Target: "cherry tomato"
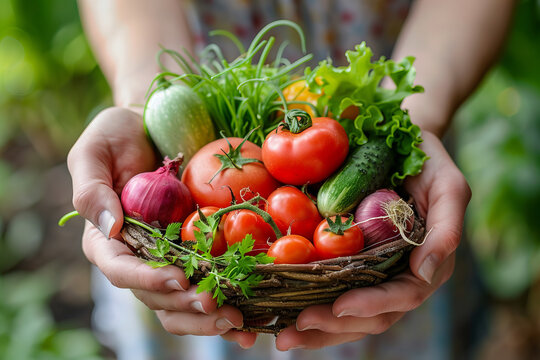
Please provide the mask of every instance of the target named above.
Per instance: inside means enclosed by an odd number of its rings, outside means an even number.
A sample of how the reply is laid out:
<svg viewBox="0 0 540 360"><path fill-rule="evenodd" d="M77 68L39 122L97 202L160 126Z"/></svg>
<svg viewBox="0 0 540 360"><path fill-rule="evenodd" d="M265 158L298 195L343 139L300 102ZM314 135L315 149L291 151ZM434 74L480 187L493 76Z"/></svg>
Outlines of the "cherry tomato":
<svg viewBox="0 0 540 360"><path fill-rule="evenodd" d="M275 241L276 236L271 226L258 214L250 210L238 210L228 213L224 225L224 232L226 241L229 246L237 242L241 242L247 234L251 234L255 242L252 250L249 254L253 254L265 252L270 248L269 242Z"/></svg>
<svg viewBox="0 0 540 360"><path fill-rule="evenodd" d="M329 231L325 231L325 229L329 229L329 224L325 218L318 226L315 231L313 242L319 258L324 259L328 259L343 256L348 256L357 254L364 246L364 238L361 229L357 226L353 226L348 229L341 235L339 235ZM330 218L335 221L335 216Z"/></svg>
<svg viewBox="0 0 540 360"><path fill-rule="evenodd" d="M312 118L312 125L297 133L292 132L281 127L274 131L270 132L266 138L262 148L262 158L265 165L272 176L283 183L295 185L302 185L308 183L317 183L327 178L340 166L347 156L349 139L344 129L336 120L328 118Z"/></svg>
<svg viewBox="0 0 540 360"><path fill-rule="evenodd" d="M223 254L227 249L227 245L224 234L224 222L226 215L222 217L214 238L211 251L210 252L213 257L218 256ZM196 210L188 216L185 220L182 227L181 232L181 237L182 241L196 241L194 231L200 229L193 224L200 219L199 214ZM201 212L207 217L215 213L220 208L212 206L200 208Z"/></svg>
<svg viewBox="0 0 540 360"><path fill-rule="evenodd" d="M312 239L314 231L322 219L318 211L316 206L310 198L300 190L291 186L284 186L275 190L267 199L267 211L274 220L282 233L284 234L288 233L289 226L292 234L300 235L308 239Z"/></svg>
<svg viewBox="0 0 540 360"><path fill-rule="evenodd" d="M271 257L275 257L274 264L299 264L308 263L317 259L316 251L312 243L304 237L299 235L287 235L275 241L270 247L267 254Z"/></svg>
<svg viewBox="0 0 540 360"><path fill-rule="evenodd" d="M229 206L232 200L231 189L237 201L250 199L255 194L259 194L265 198L274 190L280 185L269 173L261 162L253 162L242 165L241 168L226 168L213 178L212 178L222 166L222 162L216 155L224 156L224 152L229 152L229 145L225 139L220 139L207 144L197 152L189 162L182 175L182 181L189 189L194 200L200 207L211 206L216 206L221 208ZM261 148L253 143L246 141L242 146L239 152L243 158L262 160ZM240 138L227 138L231 145L235 148L244 140ZM241 191L247 188L251 191L241 197Z"/></svg>

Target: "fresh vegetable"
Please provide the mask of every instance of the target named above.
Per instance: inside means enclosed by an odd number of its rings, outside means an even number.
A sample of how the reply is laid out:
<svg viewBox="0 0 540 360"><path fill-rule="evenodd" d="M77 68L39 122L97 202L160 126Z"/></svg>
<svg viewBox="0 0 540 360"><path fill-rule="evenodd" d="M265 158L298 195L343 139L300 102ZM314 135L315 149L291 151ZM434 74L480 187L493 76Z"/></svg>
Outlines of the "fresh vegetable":
<svg viewBox="0 0 540 360"><path fill-rule="evenodd" d="M249 234L241 241L229 247L223 255L213 256L210 251L212 244L212 239L209 235L213 233L218 225L218 221L210 215L207 225L199 220L195 222L195 226L199 227L202 231L195 231L196 242L177 245L172 241L177 239L180 228L177 223L168 227L164 236L159 229L151 228L141 222L142 227L148 230L156 240L154 249L148 249L159 261L147 261L148 264L155 268L175 264L177 259L181 260L184 268L185 277L191 278L199 266L199 262L204 262L205 266L210 268L209 274L198 282L197 293L205 291L211 293L220 307L227 298L223 292L221 287L228 286L238 287L247 298L253 294L252 287L257 285L264 278L261 274L252 274L257 264L270 264L273 260L264 253L260 253L255 256L248 255L252 252L254 242ZM169 253L171 246L185 254L179 257L173 255Z"/></svg>
<svg viewBox="0 0 540 360"><path fill-rule="evenodd" d="M313 239L313 234L315 229L322 220L316 206L310 197L298 189L292 186L282 186L271 193L267 200L267 211L274 220L282 233L285 234L289 233L303 236L308 239Z"/></svg>
<svg viewBox="0 0 540 360"><path fill-rule="evenodd" d="M350 65L342 67L334 67L329 60L323 61L312 71L308 71L307 81L310 87L310 91L321 95L317 104L320 113L326 108L331 114L343 114L344 110L352 106L357 108L358 114L353 121L345 120L341 121L348 133L353 147L367 143L373 137L384 137L394 153L396 158L391 172L388 177L393 185L398 185L405 177L419 174L424 162L427 158L425 154L418 146L422 141L419 127L413 124L407 111L400 108L404 97L424 91L422 87L414 85L415 71L413 64L414 58L406 57L401 62L396 62L382 58L374 62L370 61L373 55L371 50L365 43L355 46L355 51L347 51L346 56ZM381 86L381 81L386 78L394 83L388 88Z"/></svg>
<svg viewBox="0 0 540 360"><path fill-rule="evenodd" d="M172 158L180 152L184 154L186 164L199 149L216 138L213 124L203 102L195 92L187 86L179 84L172 84L167 81L163 80L147 101L144 112L144 122L147 132L162 155Z"/></svg>
<svg viewBox="0 0 540 360"><path fill-rule="evenodd" d="M254 245L250 254L254 254L267 251L271 247L269 243L275 241L277 237L271 226L264 220L262 216L250 210L243 209L241 210L234 211L228 214L224 224L224 232L226 241L229 246L242 241L248 234L255 240Z"/></svg>
<svg viewBox="0 0 540 360"><path fill-rule="evenodd" d="M342 168L324 182L318 193L317 200L317 205L320 213L325 217L340 214L344 214L352 211L363 198L374 191L384 187L388 184L390 172L394 161L394 154L386 142L384 138L372 138L370 141L354 150L348 158Z"/></svg>
<svg viewBox="0 0 540 360"><path fill-rule="evenodd" d="M124 187L121 194L121 201L124 213L128 216L159 228L165 228L171 223L183 221L194 209L193 201L190 193L188 189L177 177L178 171L183 159L181 155L171 160L167 156L163 162L164 165L153 172L148 172L137 174L128 181Z"/></svg>
<svg viewBox="0 0 540 360"><path fill-rule="evenodd" d="M315 230L313 243L320 259L328 259L337 257L354 255L364 248L364 241L363 234L360 228L352 223L353 217L349 217L343 224L341 215L339 215L323 220Z"/></svg>
<svg viewBox="0 0 540 360"><path fill-rule="evenodd" d="M316 183L322 181L339 168L346 157L348 152L348 137L343 127L335 120L328 118L312 118L304 111L296 109L290 111L286 114L284 123L275 131L269 133L262 147L262 158L265 165L272 176L283 183L295 185L302 185L308 183Z"/></svg>
<svg viewBox="0 0 540 360"><path fill-rule="evenodd" d="M309 90L309 86L305 80L297 80L283 89L283 95L288 104L288 109L299 109L307 112L310 116L315 117L318 112L317 106L319 98L321 97L321 93L315 93ZM354 120L358 115L359 112L357 106L351 105L337 116L341 119L350 119ZM324 82L319 78L315 79L320 86ZM333 117L332 112L327 115Z"/></svg>
<svg viewBox="0 0 540 360"><path fill-rule="evenodd" d="M380 189L364 198L355 211L355 221L362 230L364 235L365 243L365 247L370 246L383 244L399 238L407 238L407 234L411 231L414 223L414 213L412 209L395 191L386 189Z"/></svg>
<svg viewBox="0 0 540 360"><path fill-rule="evenodd" d="M181 241L196 241L195 231L201 231L194 223L200 220L208 223L208 217L218 211L220 209L213 206L209 206L198 209L188 216L185 220L181 230ZM221 219L216 229L210 234L213 240L210 252L212 256L218 256L223 254L227 250L227 245L224 234L224 215ZM202 220L199 213L202 213L204 217Z"/></svg>
<svg viewBox="0 0 540 360"><path fill-rule="evenodd" d="M274 258L274 264L301 264L308 263L317 259L316 251L312 243L304 237L299 235L287 235L275 241L270 247L267 253L267 255Z"/></svg>
<svg viewBox="0 0 540 360"><path fill-rule="evenodd" d="M302 49L305 53L305 39L302 30L296 23L286 20L279 20L266 25L254 38L248 49L244 48L240 40L231 33L224 31L214 31L209 35L226 36L238 49L239 56L232 62L225 59L219 46L213 43L202 51L197 60L187 52L182 55L170 49L163 49L161 54L166 54L172 57L182 69L183 75L176 74L169 71L161 64L165 71L157 76L155 81L166 77L173 81L182 81L194 90L205 104L217 131L228 137L244 137L252 129L257 129L253 139L257 145L261 145L267 133L276 126L279 121L273 114L282 107L281 89L287 86L291 80L293 72L312 58L311 54L306 55L295 61L283 58L283 54L288 42L276 44L276 39L272 36L265 38L270 31L277 27L288 27L299 35ZM269 54L275 54L275 58L270 61Z"/></svg>
<svg viewBox="0 0 540 360"><path fill-rule="evenodd" d="M279 186L278 182L271 176L262 163L261 148L253 143L242 138L224 138L212 142L206 145L197 152L186 167L182 175L182 180L188 187L196 203L201 207L209 206L226 207L233 201L233 197L238 200L246 200L258 194L265 198Z"/></svg>
<svg viewBox="0 0 540 360"><path fill-rule="evenodd" d="M292 83L283 89L283 95L288 105L288 110L295 109L299 109L305 111L312 117L316 117L316 106L320 95L310 92L307 84L305 80L299 80Z"/></svg>

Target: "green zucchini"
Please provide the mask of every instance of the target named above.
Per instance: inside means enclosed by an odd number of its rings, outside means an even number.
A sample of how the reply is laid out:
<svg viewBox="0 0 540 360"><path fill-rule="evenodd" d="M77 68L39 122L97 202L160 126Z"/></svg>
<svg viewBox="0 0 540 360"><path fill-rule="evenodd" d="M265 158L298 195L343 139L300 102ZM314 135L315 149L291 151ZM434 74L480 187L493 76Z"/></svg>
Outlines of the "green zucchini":
<svg viewBox="0 0 540 360"><path fill-rule="evenodd" d="M192 89L184 85L176 84L163 85L152 94L145 107L144 118L145 129L160 152L162 156L167 156L172 159L180 152L184 155L185 164L200 148L216 138L214 127L211 119L201 99Z"/></svg>
<svg viewBox="0 0 540 360"><path fill-rule="evenodd" d="M391 148L387 145L384 138L374 138L354 150L345 161L344 165L340 169L324 182L318 193L317 200L318 209L322 216L327 217L339 214L343 214L351 212L363 198L378 189L388 186L390 173L394 162L394 153Z"/></svg>

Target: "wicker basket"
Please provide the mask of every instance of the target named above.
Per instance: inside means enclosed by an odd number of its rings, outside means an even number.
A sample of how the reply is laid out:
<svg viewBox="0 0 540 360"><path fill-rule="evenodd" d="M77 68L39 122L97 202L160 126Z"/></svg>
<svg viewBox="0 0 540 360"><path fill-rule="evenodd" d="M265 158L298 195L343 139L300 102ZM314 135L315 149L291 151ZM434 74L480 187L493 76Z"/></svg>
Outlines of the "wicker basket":
<svg viewBox="0 0 540 360"><path fill-rule="evenodd" d="M350 289L378 284L403 271L408 267L408 255L414 246L401 239L360 252L358 255L318 261L307 264L273 264L257 265L255 272L263 275L264 279L254 289L254 295L246 299L238 288L231 286L222 290L227 297L225 303L238 307L244 316L244 327L240 330L252 332L277 334L287 326L295 323L295 319L304 308L311 305L331 303L342 294ZM158 260L147 250L155 248L155 239L144 230L136 225L126 224L122 231L122 236L137 256L146 260ZM423 221L417 218L409 238L420 245L425 232ZM201 262L191 281L197 283L209 269ZM177 249L171 247L170 255L181 255ZM175 265L182 267L182 263L178 259Z"/></svg>

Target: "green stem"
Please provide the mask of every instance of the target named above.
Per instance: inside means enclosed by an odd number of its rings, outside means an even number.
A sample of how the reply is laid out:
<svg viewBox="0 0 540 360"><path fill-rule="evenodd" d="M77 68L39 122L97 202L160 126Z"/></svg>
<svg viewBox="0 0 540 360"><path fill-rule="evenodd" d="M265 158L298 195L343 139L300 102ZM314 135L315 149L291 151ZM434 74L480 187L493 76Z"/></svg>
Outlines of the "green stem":
<svg viewBox="0 0 540 360"><path fill-rule="evenodd" d="M139 226L151 232L152 233L160 233L159 229L155 228L152 227L144 223L127 216L124 216L125 223L126 222L131 223ZM77 211L73 211L68 213L61 217L62 218L58 221L58 225L62 227L64 226L66 222L75 217L80 215L81 214Z"/></svg>
<svg viewBox="0 0 540 360"><path fill-rule="evenodd" d="M211 215L217 220L223 215L230 212L243 209L250 210L256 213L262 217L266 223L268 223L272 228L275 234L277 239L281 238L282 234L281 232L272 218L267 212L252 204L252 202L257 202L265 199L260 196L256 196L249 200L239 204L235 204L225 208L223 208Z"/></svg>
<svg viewBox="0 0 540 360"><path fill-rule="evenodd" d="M61 217L59 221L58 220L58 225L62 227L64 226L66 222L75 217L80 215L77 211L74 211L70 212Z"/></svg>
<svg viewBox="0 0 540 360"><path fill-rule="evenodd" d="M127 216L124 216L124 218L125 222L137 225L151 232L152 233L161 233L158 228L154 228L144 223Z"/></svg>

